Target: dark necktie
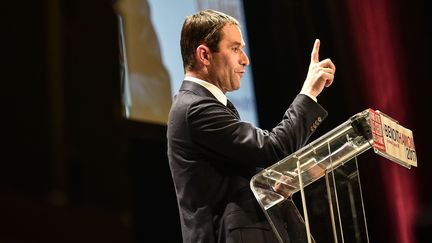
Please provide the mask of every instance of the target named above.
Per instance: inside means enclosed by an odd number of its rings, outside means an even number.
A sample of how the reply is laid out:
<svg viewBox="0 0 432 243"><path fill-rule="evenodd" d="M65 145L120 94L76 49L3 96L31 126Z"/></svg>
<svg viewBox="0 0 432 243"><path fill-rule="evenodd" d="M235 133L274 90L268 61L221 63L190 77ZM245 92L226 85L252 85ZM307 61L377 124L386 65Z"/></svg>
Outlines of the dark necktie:
<svg viewBox="0 0 432 243"><path fill-rule="evenodd" d="M227 101L227 106L234 114L239 120L240 118L240 116L238 112L232 103L228 100Z"/></svg>

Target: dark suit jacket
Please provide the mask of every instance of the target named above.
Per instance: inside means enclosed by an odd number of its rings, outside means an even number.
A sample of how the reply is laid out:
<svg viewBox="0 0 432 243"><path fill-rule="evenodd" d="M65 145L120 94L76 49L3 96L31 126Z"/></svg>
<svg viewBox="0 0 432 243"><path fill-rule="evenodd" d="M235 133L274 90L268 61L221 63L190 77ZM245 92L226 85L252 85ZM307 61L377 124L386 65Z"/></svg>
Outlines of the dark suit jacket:
<svg viewBox="0 0 432 243"><path fill-rule="evenodd" d="M184 81L174 101L169 115L167 136L168 140L168 158L177 196L181 222L183 239L184 243L241 242L277 242L271 229L250 189L249 184L251 177L257 173L257 168L265 168L299 149L306 144L307 140L320 122L327 116L327 112L317 103L305 95L299 94L285 113L281 122L270 131L263 130L239 119L238 114L221 103L206 89L200 85L189 81Z"/></svg>

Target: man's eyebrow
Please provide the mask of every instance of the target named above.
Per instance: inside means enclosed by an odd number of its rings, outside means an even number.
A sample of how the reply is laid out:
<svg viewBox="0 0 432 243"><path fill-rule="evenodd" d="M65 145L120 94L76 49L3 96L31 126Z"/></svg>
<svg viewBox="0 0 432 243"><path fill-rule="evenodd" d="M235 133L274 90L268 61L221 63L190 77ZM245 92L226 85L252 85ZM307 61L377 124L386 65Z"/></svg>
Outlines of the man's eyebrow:
<svg viewBox="0 0 432 243"><path fill-rule="evenodd" d="M239 41L234 41L232 44L232 46L240 46L244 47L245 45L244 41L243 43L237 42Z"/></svg>

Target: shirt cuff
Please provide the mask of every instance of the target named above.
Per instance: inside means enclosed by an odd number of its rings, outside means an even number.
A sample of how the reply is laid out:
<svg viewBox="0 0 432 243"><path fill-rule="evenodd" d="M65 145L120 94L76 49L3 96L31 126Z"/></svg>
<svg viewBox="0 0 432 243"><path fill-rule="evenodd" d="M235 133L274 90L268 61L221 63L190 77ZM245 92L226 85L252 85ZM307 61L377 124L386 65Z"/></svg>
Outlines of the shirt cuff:
<svg viewBox="0 0 432 243"><path fill-rule="evenodd" d="M303 91L299 93L307 96L316 102L317 102L317 98L306 92L303 92Z"/></svg>

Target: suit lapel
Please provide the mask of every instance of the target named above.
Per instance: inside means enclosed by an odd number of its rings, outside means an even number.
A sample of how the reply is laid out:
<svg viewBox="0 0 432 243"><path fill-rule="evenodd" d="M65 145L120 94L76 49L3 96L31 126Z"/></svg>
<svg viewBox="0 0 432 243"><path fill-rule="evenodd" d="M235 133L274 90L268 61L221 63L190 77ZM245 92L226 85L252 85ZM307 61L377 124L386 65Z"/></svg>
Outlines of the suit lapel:
<svg viewBox="0 0 432 243"><path fill-rule="evenodd" d="M235 115L239 120L240 118L240 116L237 110L234 106L230 100L227 100L227 106Z"/></svg>

